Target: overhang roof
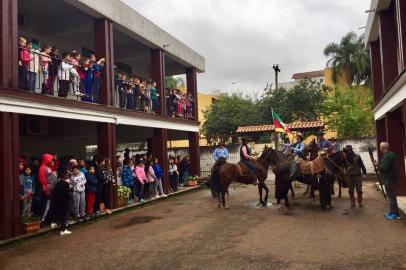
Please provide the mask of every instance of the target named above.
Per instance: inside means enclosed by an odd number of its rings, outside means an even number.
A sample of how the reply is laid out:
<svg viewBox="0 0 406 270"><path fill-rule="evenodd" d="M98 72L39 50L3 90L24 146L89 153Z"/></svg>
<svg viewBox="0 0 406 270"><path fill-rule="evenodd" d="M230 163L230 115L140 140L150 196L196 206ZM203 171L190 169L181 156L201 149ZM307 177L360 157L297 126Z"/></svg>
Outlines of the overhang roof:
<svg viewBox="0 0 406 270"><path fill-rule="evenodd" d="M324 126L324 122L322 121L315 121L311 122L297 122L289 124L287 124L287 127L291 130L299 130L308 129L323 128ZM237 132L238 133L254 133L261 132L274 131L274 125L258 125L256 126L244 126L238 127Z"/></svg>
<svg viewBox="0 0 406 270"><path fill-rule="evenodd" d="M372 41L376 41L379 37L379 27L378 22L379 16L379 12L388 8L391 2L391 0L371 0L371 2L367 23L365 33L365 41L367 45Z"/></svg>
<svg viewBox="0 0 406 270"><path fill-rule="evenodd" d="M309 78L320 77L324 76L324 70L319 70L315 71L311 71L309 72L297 73L293 74L292 79L296 79L294 80Z"/></svg>

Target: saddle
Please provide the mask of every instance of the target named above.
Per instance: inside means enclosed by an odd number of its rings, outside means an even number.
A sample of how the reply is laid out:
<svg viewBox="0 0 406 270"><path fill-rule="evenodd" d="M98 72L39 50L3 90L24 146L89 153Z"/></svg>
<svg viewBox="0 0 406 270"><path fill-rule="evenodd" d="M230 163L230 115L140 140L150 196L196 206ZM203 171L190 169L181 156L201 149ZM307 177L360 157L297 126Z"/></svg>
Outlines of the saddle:
<svg viewBox="0 0 406 270"><path fill-rule="evenodd" d="M312 161L306 161L302 159L299 160L299 167L301 174L308 175L314 175L319 173L325 170L324 164L322 158L323 157L318 156L317 158Z"/></svg>
<svg viewBox="0 0 406 270"><path fill-rule="evenodd" d="M252 177L253 175L253 174L246 165L245 166L242 162L238 162L236 165L239 171L239 174L243 177Z"/></svg>

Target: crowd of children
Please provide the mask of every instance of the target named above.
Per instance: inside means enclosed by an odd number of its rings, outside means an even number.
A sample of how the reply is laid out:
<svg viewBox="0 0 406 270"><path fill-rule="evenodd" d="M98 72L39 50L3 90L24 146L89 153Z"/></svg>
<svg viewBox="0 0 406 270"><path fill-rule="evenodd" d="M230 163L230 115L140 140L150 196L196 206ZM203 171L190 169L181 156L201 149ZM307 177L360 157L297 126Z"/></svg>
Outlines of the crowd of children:
<svg viewBox="0 0 406 270"><path fill-rule="evenodd" d="M167 108L168 116L176 118L188 119L192 119L194 118L193 111L195 101L190 93L186 94L184 94L178 89L166 89L166 96Z"/></svg>
<svg viewBox="0 0 406 270"><path fill-rule="evenodd" d="M162 180L164 173L158 159L148 154L136 155L131 158L127 149L121 162L121 156L116 157L117 174L114 175L111 161L107 158L101 158L96 155L92 160L76 159L69 157L59 158L55 155L43 154L41 158L31 157L29 161L23 157L19 159L20 183L20 211L22 222L34 216L40 218L44 224L50 224L52 228L61 225L60 235L64 235L72 233L66 229L70 218L77 220L85 220L98 217L101 212L101 203L106 213L111 214L112 203L109 194L114 185L123 185L130 188L131 192L128 203L133 204L136 198L141 203L147 198L156 198L168 196L164 192ZM187 156L183 157L169 157L169 169L168 173L170 182L169 193L177 191L180 184L186 186L189 173L190 162Z"/></svg>
<svg viewBox="0 0 406 270"><path fill-rule="evenodd" d="M20 37L18 41L18 47L19 67L18 71L19 79L18 83L20 89L29 91L34 93L37 89L41 89L41 93L47 95L54 95L55 83L57 86L57 93L59 97L66 97L71 93L84 101L98 103L100 102L100 97L102 74L104 68L105 62L104 58L97 60L94 53L89 53L85 58L77 51L60 53L58 48L45 44L41 44L36 38L28 42L25 37Z"/></svg>

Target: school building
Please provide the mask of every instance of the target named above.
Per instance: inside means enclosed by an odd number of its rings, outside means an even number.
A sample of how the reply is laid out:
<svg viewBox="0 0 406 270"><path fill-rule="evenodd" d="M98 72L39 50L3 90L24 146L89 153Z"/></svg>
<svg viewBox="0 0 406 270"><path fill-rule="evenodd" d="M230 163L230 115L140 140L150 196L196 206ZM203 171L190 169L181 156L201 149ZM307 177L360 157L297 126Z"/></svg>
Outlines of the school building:
<svg viewBox="0 0 406 270"><path fill-rule="evenodd" d="M199 140L199 127L197 115L197 73L205 71L205 59L192 49L119 0L110 1L78 0L0 0L0 25L1 29L0 52L0 239L13 237L20 234L18 160L21 155L28 157L45 153L86 157L86 146L97 145L97 154L115 161L117 144L140 142L146 142L150 150L160 161L164 171L168 171L167 141L188 140L191 163L190 175L200 175ZM34 38L57 47L62 51L94 52L98 59L105 58L106 63L102 73L100 99L98 103L84 102L72 95L62 98L55 95L42 95L40 89L33 93L19 89L19 79L18 36L26 37L28 41ZM150 114L119 108L115 91L114 73L117 67L131 73L157 82L160 106L158 114ZM166 113L165 76L186 75L187 92L191 94L195 101L192 120L169 118ZM166 193L169 187L168 175L164 174L164 188ZM111 190L111 196L115 197L115 191ZM42 80L39 74L37 79Z"/></svg>
<svg viewBox="0 0 406 270"><path fill-rule="evenodd" d="M372 0L365 33L366 45L370 49L372 72L374 103L374 112L376 124L376 135L378 144L383 141L387 141L390 145L392 151L397 155L397 165L399 181L398 195L406 196L406 174L405 170L406 156L406 2L402 0Z"/></svg>

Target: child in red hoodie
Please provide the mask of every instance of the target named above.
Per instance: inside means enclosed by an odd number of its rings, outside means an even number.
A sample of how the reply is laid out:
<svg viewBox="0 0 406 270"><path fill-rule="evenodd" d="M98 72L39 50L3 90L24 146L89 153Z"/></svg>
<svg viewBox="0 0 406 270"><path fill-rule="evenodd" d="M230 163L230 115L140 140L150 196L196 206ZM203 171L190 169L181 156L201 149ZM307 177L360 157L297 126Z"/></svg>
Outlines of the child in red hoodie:
<svg viewBox="0 0 406 270"><path fill-rule="evenodd" d="M42 220L44 222L49 210L50 200L52 194L51 193L57 181L57 177L55 167L55 160L53 155L49 154L44 154L42 157L42 163L39 169L39 182L42 190L41 194L41 198L40 198L43 203L43 213Z"/></svg>

